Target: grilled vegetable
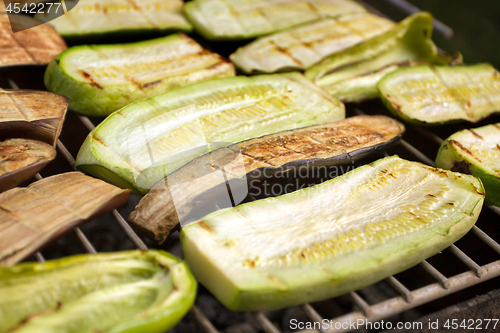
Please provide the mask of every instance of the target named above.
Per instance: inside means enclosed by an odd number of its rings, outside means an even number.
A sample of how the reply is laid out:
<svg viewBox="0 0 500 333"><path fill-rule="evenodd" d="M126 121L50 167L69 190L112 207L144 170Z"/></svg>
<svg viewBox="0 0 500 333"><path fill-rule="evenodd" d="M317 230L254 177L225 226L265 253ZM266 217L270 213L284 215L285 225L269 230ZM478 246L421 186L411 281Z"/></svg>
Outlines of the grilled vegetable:
<svg viewBox="0 0 500 333"><path fill-rule="evenodd" d="M166 34L172 31L182 31L189 32L192 28L182 14L183 0L83 0L75 5L73 0L65 0L65 5L74 9L59 17L55 11L44 13L36 14L35 18L53 25L59 34L65 38L109 36L121 34L162 32Z"/></svg>
<svg viewBox="0 0 500 333"><path fill-rule="evenodd" d="M234 66L220 56L204 49L196 42L183 34L175 34L167 37L135 43L118 45L80 46L73 47L64 52L50 63L45 74L45 84L48 90L67 96L70 100L69 109L91 116L105 116L137 100L153 96L175 88L185 86L208 79L235 75Z"/></svg>
<svg viewBox="0 0 500 333"><path fill-rule="evenodd" d="M307 70L305 75L334 96L344 101L349 102L378 97L377 83L385 75L401 66L405 66L416 62L447 63L448 59L437 54L437 48L431 39L432 29L432 16L425 12L419 12L408 17L383 34L374 37L344 51L330 56Z"/></svg>
<svg viewBox="0 0 500 333"><path fill-rule="evenodd" d="M475 123L497 111L500 111L500 73L489 64L476 64L478 65L449 67L443 66L420 66L412 68L402 68L384 78L378 85L383 102L396 115L408 121L423 124L439 124L454 121L467 121Z"/></svg>
<svg viewBox="0 0 500 333"><path fill-rule="evenodd" d="M206 287L228 308L234 310L258 310L279 308L328 298L361 288L408 268L439 252L463 236L474 224L482 208L484 193L481 181L472 176L435 169L419 163L407 161L394 156L358 168L342 176L315 186L278 197L256 201L210 214L196 223L189 224L181 230L181 240L185 257L198 280Z"/></svg>
<svg viewBox="0 0 500 333"><path fill-rule="evenodd" d="M369 38L387 31L394 25L391 21L370 13L353 13L332 18L328 18L268 36L262 37L239 49L229 57L239 69L247 73L260 72L270 73L293 69L304 70L327 56L344 50Z"/></svg>
<svg viewBox="0 0 500 333"><path fill-rule="evenodd" d="M0 255L0 266L14 264L65 232L106 212L122 206L127 201L130 191L119 189L102 181L84 175L78 172L72 172L49 177L30 184L27 188L14 188L0 194Z"/></svg>
<svg viewBox="0 0 500 333"><path fill-rule="evenodd" d="M195 299L197 285L185 262L166 252L158 250L151 250L143 252L137 250L121 252L91 255L81 255L40 263L25 263L12 267L0 268L0 332L4 333L13 331L20 332L125 332L132 333L137 332L160 333L175 325L189 310Z"/></svg>
<svg viewBox="0 0 500 333"><path fill-rule="evenodd" d="M304 23L327 17L334 17L345 13L366 12L365 8L354 1L348 0L324 0L320 1L300 0L283 0L279 1L273 0L194 0L185 5L184 12L197 31L207 39L216 40L230 40L249 39L286 29Z"/></svg>
<svg viewBox="0 0 500 333"><path fill-rule="evenodd" d="M288 73L250 77L235 77L212 80L173 90L154 97L136 102L112 114L91 132L83 144L77 156L77 166L88 173L97 176L121 187L130 188L146 193L159 181L195 158L206 154L210 149L207 144L219 143L226 145L277 132L313 125L322 124L345 118L344 106L336 99L329 96L298 73Z"/></svg>
<svg viewBox="0 0 500 333"><path fill-rule="evenodd" d="M497 123L473 129L468 129L457 132L445 140L440 148L436 159L436 163L439 167L450 170L474 175L482 180L486 191L486 201L491 204L500 206L500 123Z"/></svg>
<svg viewBox="0 0 500 333"><path fill-rule="evenodd" d="M55 158L56 152L53 147L45 143L39 141L22 139L10 139L0 143L0 192L10 189L29 179L47 165L51 161Z"/></svg>
<svg viewBox="0 0 500 333"><path fill-rule="evenodd" d="M206 214L208 210L199 208L197 200L217 203L216 188L230 183L233 200L236 196L238 182L244 182L243 186L247 187L247 180L257 179L260 174L270 178L272 174L292 173L293 167L300 170L304 167L310 168L321 165L335 165L349 163L382 149L386 149L398 143L404 130L404 126L391 118L383 116L357 116L333 123L278 133L240 143L233 147L218 150L194 160L158 183L141 201L129 218L130 222L147 236L161 244L171 231L178 227L180 219L185 226L189 215L198 210ZM224 167L224 178L218 171ZM242 153L242 159L234 155ZM239 191L246 195L247 191ZM220 197L225 198L223 193Z"/></svg>
<svg viewBox="0 0 500 333"><path fill-rule="evenodd" d="M7 15L5 12L0 14L0 42L2 46L0 53L0 67L4 66L23 65L44 65L49 63L56 56L66 48L64 41L55 31L52 27L45 25L37 25L42 23L28 16L12 14ZM13 30L19 32L12 33Z"/></svg>
<svg viewBox="0 0 500 333"><path fill-rule="evenodd" d="M67 98L56 94L41 91L19 90L6 90L0 89L0 105L2 105L0 112L0 140L4 140L8 138L27 138L46 142L55 146L62 128L68 104Z"/></svg>

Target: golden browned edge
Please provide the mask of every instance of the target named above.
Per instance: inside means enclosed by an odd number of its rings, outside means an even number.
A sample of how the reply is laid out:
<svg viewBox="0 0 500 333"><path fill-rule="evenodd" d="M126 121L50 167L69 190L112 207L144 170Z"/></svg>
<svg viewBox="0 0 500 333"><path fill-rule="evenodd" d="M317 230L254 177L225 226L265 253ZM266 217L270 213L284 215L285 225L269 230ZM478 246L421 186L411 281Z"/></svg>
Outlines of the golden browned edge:
<svg viewBox="0 0 500 333"><path fill-rule="evenodd" d="M56 56L67 48L63 39L59 36L54 28L47 24L41 24L23 31L24 27L31 27L40 22L26 15L9 14L5 13L4 5L1 1L0 13L0 43L3 45L0 49L0 66L25 65L45 65L51 62ZM11 24L17 30L22 30L15 33L12 32Z"/></svg>
<svg viewBox="0 0 500 333"><path fill-rule="evenodd" d="M29 179L56 157L56 150L50 145L40 141L24 139L9 139L0 143L0 193L14 187Z"/></svg>
<svg viewBox="0 0 500 333"><path fill-rule="evenodd" d="M314 159L325 159L340 155L388 141L402 134L405 130L404 125L393 119L385 116L356 116L337 122L290 131L282 132L243 142L237 144L244 160L244 171L236 162L227 164L223 161L230 155L219 150L212 153L211 160L217 160L217 165L224 165L226 173L237 179L254 170L265 167L277 168L291 162ZM182 189L190 189L181 193L175 193L176 197L184 199L182 204L177 202L175 206L166 178L155 185L147 195L143 197L130 216L129 221L143 234L159 243L163 242L170 233L178 227L179 221L178 214L183 216L194 207L194 199L211 187L219 185L217 177L210 179L211 172L215 171L214 165L203 165L203 159L197 158L168 177L168 181L183 184ZM195 175L205 174L203 184Z"/></svg>
<svg viewBox="0 0 500 333"><path fill-rule="evenodd" d="M100 180L84 175L79 172L71 172L48 177L33 183L26 188L14 188L0 194L0 266L13 265L66 232L108 211L118 208L126 203L131 190L123 190Z"/></svg>

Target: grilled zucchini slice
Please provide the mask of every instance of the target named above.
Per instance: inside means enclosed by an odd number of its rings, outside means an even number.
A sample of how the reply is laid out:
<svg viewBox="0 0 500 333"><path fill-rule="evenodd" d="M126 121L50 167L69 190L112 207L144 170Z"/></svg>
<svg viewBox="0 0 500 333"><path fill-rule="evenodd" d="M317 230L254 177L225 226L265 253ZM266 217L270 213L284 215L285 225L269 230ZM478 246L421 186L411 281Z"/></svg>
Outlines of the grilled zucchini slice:
<svg viewBox="0 0 500 333"><path fill-rule="evenodd" d="M166 252L158 250L151 250L143 252L137 250L123 252L80 255L39 263L25 263L10 267L0 269L0 333L15 332L97 332L160 333L175 325L189 310L194 301L197 285L185 262Z"/></svg>
<svg viewBox="0 0 500 333"><path fill-rule="evenodd" d="M197 158L158 183L140 202L130 216L129 221L140 231L157 242L162 243L173 230L177 229L179 224L184 225L190 220L194 219L193 212L199 218L214 210L216 206L223 207L227 197L227 184L229 184L234 204L239 204L246 195L247 185L251 189L260 178L271 179L275 174L284 179L290 175L303 174L306 168L319 170L325 170L325 166L348 164L365 157L398 144L404 129L403 125L391 118L383 116L356 116L332 123L314 126L268 135L263 137L242 142L230 147L217 150L207 155ZM224 167L224 176L221 177L220 167Z"/></svg>
<svg viewBox="0 0 500 333"><path fill-rule="evenodd" d="M500 123L496 123L473 129L466 129L458 132L452 135L444 141L439 150L436 160L436 165L441 168L464 173L471 174L481 179L486 190L486 202L495 205L500 206Z"/></svg>
<svg viewBox="0 0 500 333"><path fill-rule="evenodd" d="M360 167L342 176L318 185L281 196L257 201L215 212L181 229L181 239L184 256L198 280L206 287L228 308L234 310L259 310L280 308L325 299L364 287L406 269L439 252L463 236L474 224L481 210L484 198L484 190L480 180L472 176L434 168L394 156L379 160L372 164Z"/></svg>
<svg viewBox="0 0 500 333"><path fill-rule="evenodd" d="M122 187L131 188L145 194L163 178L194 159L211 151L210 145L226 145L277 132L339 120L345 118L345 110L342 103L329 95L298 73L287 73L250 77L232 77L205 81L187 87L175 89L148 99L138 101L112 114L91 132L83 144L77 156L77 166L88 173Z"/></svg>
<svg viewBox="0 0 500 333"><path fill-rule="evenodd" d="M383 34L379 35L339 53L334 54L308 69L305 73L307 77L336 97L345 102L359 101L365 99L378 97L377 83L385 75L401 66L411 65L417 62L446 63L449 59L438 55L436 46L431 39L432 29L432 15L426 12L419 12L408 17Z"/></svg>
<svg viewBox="0 0 500 333"><path fill-rule="evenodd" d="M182 14L184 4L182 0L81 0L76 5L74 0L65 0L65 6L72 9L60 17L55 11L36 14L35 18L44 22L49 22L61 36L68 39L86 37L111 36L119 34L144 33L168 33L174 31L182 31L187 32L191 31L192 27Z"/></svg>
<svg viewBox="0 0 500 333"><path fill-rule="evenodd" d="M500 110L500 73L489 64L478 64L469 66L419 66L411 68L402 68L384 78L378 86L382 100L389 109L397 116L410 122L421 124L439 124L460 121L468 121L474 123Z"/></svg>
<svg viewBox="0 0 500 333"><path fill-rule="evenodd" d="M208 79L235 75L234 66L222 57L204 49L192 39L183 34L176 34L170 36L141 42L118 45L78 46L70 48L61 54L48 65L45 75L45 84L48 90L56 92L69 98L69 108L74 111L93 116L105 116L137 100L154 96L172 89L185 86Z"/></svg>
<svg viewBox="0 0 500 333"><path fill-rule="evenodd" d="M237 67L246 73L262 72L267 73L290 70L304 70L331 54L337 53L374 36L381 34L394 26L393 22L379 16L369 13L355 13L321 20L295 28L260 38L245 46L239 48L235 53L231 54L230 58Z"/></svg>
<svg viewBox="0 0 500 333"><path fill-rule="evenodd" d="M319 1L303 0L196 0L186 3L184 10L186 16L194 26L197 31L206 38L212 40L234 40L249 39L287 29L300 24L327 17L334 17L345 13L366 12L364 7L352 0L323 0Z"/></svg>

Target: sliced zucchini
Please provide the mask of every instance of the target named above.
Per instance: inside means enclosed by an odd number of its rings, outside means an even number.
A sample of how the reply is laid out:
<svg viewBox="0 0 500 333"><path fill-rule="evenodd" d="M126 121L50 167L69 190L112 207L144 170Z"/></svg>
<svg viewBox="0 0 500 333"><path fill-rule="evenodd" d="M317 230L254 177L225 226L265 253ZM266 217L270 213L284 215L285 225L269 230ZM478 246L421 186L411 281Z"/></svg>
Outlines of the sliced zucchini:
<svg viewBox="0 0 500 333"><path fill-rule="evenodd" d="M236 40L253 38L286 29L304 23L327 17L334 17L342 14L356 12L366 12L365 8L353 0L323 0L319 1L303 0L195 0L186 3L184 10L187 17L194 26L196 30L206 38L212 40Z"/></svg>
<svg viewBox="0 0 500 333"><path fill-rule="evenodd" d="M50 145L39 141L24 139L9 139L0 143L0 192L5 191L14 187L29 179L41 170L51 161L56 157L56 150Z"/></svg>
<svg viewBox="0 0 500 333"><path fill-rule="evenodd" d="M0 41L1 46L0 53L0 67L6 66L25 65L46 65L55 58L58 54L66 49L66 45L64 41L56 32L52 27L45 25L39 25L43 23L25 15L0 13L0 30L1 28Z"/></svg>
<svg viewBox="0 0 500 333"><path fill-rule="evenodd" d="M226 145L277 132L339 120L345 117L344 105L329 95L298 73L287 73L250 77L232 77L205 81L187 87L175 89L148 99L138 101L112 114L91 132L83 144L78 154L76 163L79 168L89 173L119 186L129 187L145 194L161 180L193 159L209 152L211 144L218 143Z"/></svg>
<svg viewBox="0 0 500 333"><path fill-rule="evenodd" d="M305 168L311 168L352 163L357 160L379 151L387 149L398 144L405 126L391 118L383 116L357 116L329 124L309 127L273 134L243 142L231 147L220 149L202 157L197 158L158 183L140 202L130 216L129 221L139 230L158 243L162 243L173 230L178 228L180 222L182 227L195 217L199 218L222 206L227 196L226 182L230 187L234 205L238 205L248 192L247 187L252 188L258 178L270 179L278 173L280 178L285 178L288 174L292 175L303 174ZM224 175L219 171L223 168Z"/></svg>
<svg viewBox="0 0 500 333"><path fill-rule="evenodd" d="M457 132L444 141L439 150L436 160L436 164L441 168L474 175L482 180L486 191L486 202L495 205L500 206L500 123L497 123L473 129L468 129Z"/></svg>
<svg viewBox="0 0 500 333"><path fill-rule="evenodd" d="M382 33L394 26L393 22L379 16L369 13L355 13L324 19L295 28L260 38L245 46L241 47L229 57L237 67L246 73L262 72L267 73L290 70L304 70L327 56L344 50L369 38Z"/></svg>
<svg viewBox="0 0 500 333"><path fill-rule="evenodd" d="M379 95L376 84L385 75L403 65L408 65L412 62L443 62L443 57L438 56L437 48L431 39L432 29L432 16L425 12L419 12L408 17L383 34L374 37L344 51L330 56L307 70L305 75L334 96L344 101L358 101L369 98L375 98Z"/></svg>
<svg viewBox="0 0 500 333"><path fill-rule="evenodd" d="M175 88L185 86L208 79L235 75L234 66L222 57L204 49L192 39L183 34L176 34L171 36L140 42L120 45L78 46L70 48L61 54L48 65L45 75L45 84L48 90L56 92L69 98L69 108L74 111L93 116L105 116L137 100L153 96Z"/></svg>
<svg viewBox="0 0 500 333"><path fill-rule="evenodd" d="M474 224L481 210L484 198L484 190L480 180L472 176L434 168L392 156L359 168L322 184L281 196L257 201L215 212L181 229L181 239L184 256L198 280L206 287L228 308L234 310L259 310L280 308L325 299L367 286L391 275L400 272L441 251L463 236Z"/></svg>
<svg viewBox="0 0 500 333"><path fill-rule="evenodd" d="M10 267L0 269L0 333L16 331L21 333L78 332L94 332L161 333L173 326L185 315L194 302L197 285L185 262L166 252L158 250L134 251L80 255L39 263L25 263Z"/></svg>
<svg viewBox="0 0 500 333"><path fill-rule="evenodd" d="M73 9L61 16L54 11L36 14L35 18L54 26L57 32L65 38L72 38L84 36L97 36L114 35L118 33L129 34L134 33L161 32L168 33L174 31L182 31L187 32L191 31L192 27L182 14L184 4L182 0L83 0L79 1L71 0L65 0L65 6ZM56 4L61 1L55 1Z"/></svg>
<svg viewBox="0 0 500 333"><path fill-rule="evenodd" d="M421 124L440 124L455 121L468 121L474 123L500 110L500 73L489 64L478 64L470 66L421 66L410 68L402 68L384 78L378 86L382 100L394 114L408 121Z"/></svg>

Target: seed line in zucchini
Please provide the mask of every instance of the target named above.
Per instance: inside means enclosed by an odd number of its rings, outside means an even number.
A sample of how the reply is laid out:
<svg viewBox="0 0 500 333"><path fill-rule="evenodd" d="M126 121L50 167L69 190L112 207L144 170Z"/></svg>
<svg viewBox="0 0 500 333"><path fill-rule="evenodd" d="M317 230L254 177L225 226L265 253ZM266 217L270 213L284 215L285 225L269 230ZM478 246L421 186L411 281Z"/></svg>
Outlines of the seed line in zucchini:
<svg viewBox="0 0 500 333"><path fill-rule="evenodd" d="M180 237L185 258L197 279L230 310L251 311L282 308L325 299L359 289L402 271L441 251L459 239L472 228L480 213L484 199L484 190L480 180L472 176L434 168L392 156L358 168L334 179L312 187L281 196L252 202L212 213L182 229Z"/></svg>
<svg viewBox="0 0 500 333"><path fill-rule="evenodd" d="M76 163L79 168L91 174L122 187L131 188L146 194L155 184L193 159L210 152L212 143L220 142L230 144L282 131L340 120L345 117L345 110L342 103L329 95L298 73L287 73L249 77L232 77L205 81L187 87L175 89L148 99L138 101L112 114L91 132L80 149Z"/></svg>
<svg viewBox="0 0 500 333"><path fill-rule="evenodd" d="M305 23L328 17L334 17L347 13L366 12L365 8L356 2L351 0L259 0L248 1L244 0L196 0L186 3L184 10L186 16L198 32L206 38L212 40L234 40L249 39L287 29Z"/></svg>
<svg viewBox="0 0 500 333"><path fill-rule="evenodd" d="M402 68L386 76L378 85L383 103L396 115L408 121L423 124L440 124L450 122L462 121L477 122L495 112L500 111L500 72L488 64L478 64L469 66L419 66L412 68Z"/></svg>
<svg viewBox="0 0 500 333"><path fill-rule="evenodd" d="M306 70L305 75L334 96L345 102L359 101L365 99L378 97L377 83L385 75L395 70L401 66L406 66L421 63L431 63L446 64L450 62L450 58L438 55L437 48L431 39L432 29L432 15L426 12L418 12L404 19L391 29L383 34L374 37L341 52L332 55Z"/></svg>
<svg viewBox="0 0 500 333"><path fill-rule="evenodd" d="M141 42L117 45L88 45L72 47L61 54L49 64L44 78L47 89L68 97L70 110L93 116L105 116L137 100L154 96L172 89L189 85L204 80L235 75L234 66L218 54L212 53L204 49L192 39L183 34L176 34L170 36Z"/></svg>
<svg viewBox="0 0 500 333"><path fill-rule="evenodd" d="M294 69L299 70L304 70L326 57L346 49L376 35L381 34L394 26L393 22L379 16L369 13L354 13L321 20L267 36L262 37L245 46L241 47L229 57L237 67L246 73L262 72L269 73Z"/></svg>
<svg viewBox="0 0 500 333"><path fill-rule="evenodd" d="M500 123L496 123L473 129L468 129L460 131L452 135L444 141L440 148L436 159L436 163L439 167L450 170L470 174L479 177L482 181L486 190L486 201L490 204L500 206Z"/></svg>
<svg viewBox="0 0 500 333"><path fill-rule="evenodd" d="M151 250L143 252L137 250L121 252L91 255L80 255L39 263L23 263L12 267L0 268L0 333L15 332L23 333L28 332L96 332L161 333L173 326L189 311L195 299L197 284L185 262L166 252L158 250Z"/></svg>
<svg viewBox="0 0 500 333"><path fill-rule="evenodd" d="M53 10L42 13L36 14L35 18L54 26L58 33L65 38L72 38L86 36L101 36L123 34L156 32L168 33L174 31L190 32L192 28L183 15L182 10L184 4L182 0L80 0L76 5L74 0L65 0L66 8L73 8L62 16Z"/></svg>

